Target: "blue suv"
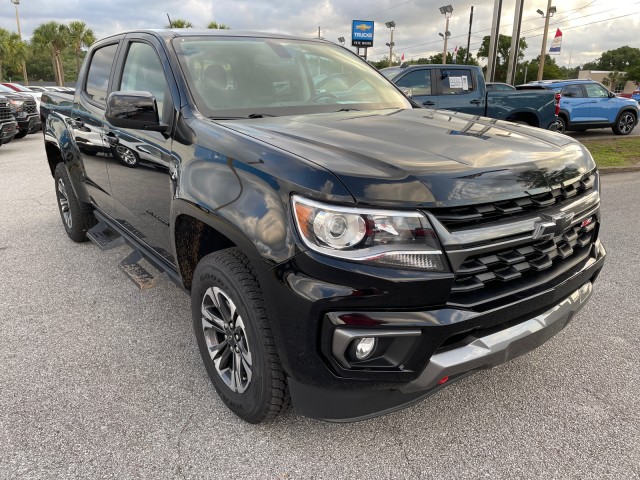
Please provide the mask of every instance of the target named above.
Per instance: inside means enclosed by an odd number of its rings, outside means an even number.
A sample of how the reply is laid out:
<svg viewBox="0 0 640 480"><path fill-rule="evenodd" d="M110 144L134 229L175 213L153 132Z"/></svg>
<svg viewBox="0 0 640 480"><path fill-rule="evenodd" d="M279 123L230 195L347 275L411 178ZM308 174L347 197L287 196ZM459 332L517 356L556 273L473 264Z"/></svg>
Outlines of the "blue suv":
<svg viewBox="0 0 640 480"><path fill-rule="evenodd" d="M554 91L561 94L560 105L560 111L558 115L558 131L562 133L566 131L582 131L594 128L611 128L616 135L626 135L630 134L638 122L640 115L640 106L636 100L618 97L596 81L590 80L554 80L535 82L518 86L518 89L537 88L542 88Z"/></svg>

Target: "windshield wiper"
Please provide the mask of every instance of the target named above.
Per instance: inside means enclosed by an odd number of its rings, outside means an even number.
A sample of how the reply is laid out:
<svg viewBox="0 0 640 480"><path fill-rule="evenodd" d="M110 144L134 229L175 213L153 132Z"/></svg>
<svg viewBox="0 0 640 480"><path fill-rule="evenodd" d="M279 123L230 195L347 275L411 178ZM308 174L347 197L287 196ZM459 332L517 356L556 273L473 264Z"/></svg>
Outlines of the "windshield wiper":
<svg viewBox="0 0 640 480"><path fill-rule="evenodd" d="M251 118L249 119L257 118L272 117L276 117L277 115L268 114L264 113L253 113L249 115L245 118Z"/></svg>
<svg viewBox="0 0 640 480"><path fill-rule="evenodd" d="M342 108L337 111L338 112L342 112L355 111L359 111L359 109L355 108Z"/></svg>
<svg viewBox="0 0 640 480"><path fill-rule="evenodd" d="M245 119L249 119L269 117L275 117L278 115L274 115L263 113L253 113L247 116L212 116L208 117L209 119L216 120L230 120Z"/></svg>

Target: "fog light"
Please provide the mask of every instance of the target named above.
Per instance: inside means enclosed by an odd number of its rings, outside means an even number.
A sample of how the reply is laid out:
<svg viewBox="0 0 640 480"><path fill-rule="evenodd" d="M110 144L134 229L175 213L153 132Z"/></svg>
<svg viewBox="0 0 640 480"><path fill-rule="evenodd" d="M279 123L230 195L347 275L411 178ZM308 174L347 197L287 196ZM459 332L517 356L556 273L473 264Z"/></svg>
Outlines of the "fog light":
<svg viewBox="0 0 640 480"><path fill-rule="evenodd" d="M355 355L358 360L364 360L370 356L374 351L376 347L377 343L377 339L373 337L364 337L366 338L361 338L356 341L356 348Z"/></svg>

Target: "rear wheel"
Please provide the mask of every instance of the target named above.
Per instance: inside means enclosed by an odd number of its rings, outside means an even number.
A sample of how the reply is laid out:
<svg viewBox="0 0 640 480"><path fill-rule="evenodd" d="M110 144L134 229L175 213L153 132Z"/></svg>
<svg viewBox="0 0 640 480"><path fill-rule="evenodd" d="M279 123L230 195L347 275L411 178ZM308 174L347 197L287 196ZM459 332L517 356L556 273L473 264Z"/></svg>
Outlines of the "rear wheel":
<svg viewBox="0 0 640 480"><path fill-rule="evenodd" d="M28 131L26 130L20 130L18 131L17 131L14 137L14 139L19 139L25 137L28 133Z"/></svg>
<svg viewBox="0 0 640 480"><path fill-rule="evenodd" d="M622 112L617 119L615 124L612 128L613 133L617 135L629 135L633 130L636 124L636 118L634 114L630 112Z"/></svg>
<svg viewBox="0 0 640 480"><path fill-rule="evenodd" d="M72 187L65 167L63 163L58 163L56 167L54 176L56 188L57 201L63 225L69 237L75 242L84 242L86 239L86 232L97 223L94 215L90 208L78 200Z"/></svg>
<svg viewBox="0 0 640 480"><path fill-rule="evenodd" d="M557 132L560 133L564 134L566 131L567 127L567 123L565 118L561 116L557 116Z"/></svg>
<svg viewBox="0 0 640 480"><path fill-rule="evenodd" d="M246 256L236 247L207 255L198 264L195 271L191 294L193 325L199 349L207 372L218 394L230 410L249 423L258 423L275 417L288 406L289 398L285 377L278 358L265 309L260 288Z"/></svg>

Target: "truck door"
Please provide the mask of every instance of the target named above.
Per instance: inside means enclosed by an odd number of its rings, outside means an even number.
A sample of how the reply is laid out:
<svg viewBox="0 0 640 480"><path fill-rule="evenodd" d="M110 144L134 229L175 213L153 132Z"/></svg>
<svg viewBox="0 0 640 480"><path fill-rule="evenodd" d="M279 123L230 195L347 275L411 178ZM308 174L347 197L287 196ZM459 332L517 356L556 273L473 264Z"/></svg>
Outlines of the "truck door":
<svg viewBox="0 0 640 480"><path fill-rule="evenodd" d="M411 90L412 99L419 104L428 108L437 108L437 99L434 95L432 89L432 68L418 68L416 69L412 69L395 82L398 87Z"/></svg>
<svg viewBox="0 0 640 480"><path fill-rule="evenodd" d="M110 182L108 175L107 164L108 149L104 141L104 117L106 105L106 100L112 69L118 46L117 41L95 49L87 66L87 72L84 83L80 86L68 123L79 151L85 174L85 184L92 201L104 212L111 215L114 207Z"/></svg>
<svg viewBox="0 0 640 480"><path fill-rule="evenodd" d="M107 124L107 139L113 159L108 165L116 209L116 220L140 240L145 243L168 261L175 264L172 247L170 227L170 209L174 192L172 175L175 175L177 162L172 153L172 140L170 132L165 133L143 130L119 128ZM119 55L112 91L144 91L153 93L157 103L161 123L172 125L177 114L174 105L174 96L177 100L177 89L172 96L167 78L172 78L166 55L155 38L144 34L127 36Z"/></svg>
<svg viewBox="0 0 640 480"><path fill-rule="evenodd" d="M473 76L471 69L461 68L440 68L436 70L436 81L439 109L448 109L475 115L485 115L485 90L480 88L479 83Z"/></svg>

